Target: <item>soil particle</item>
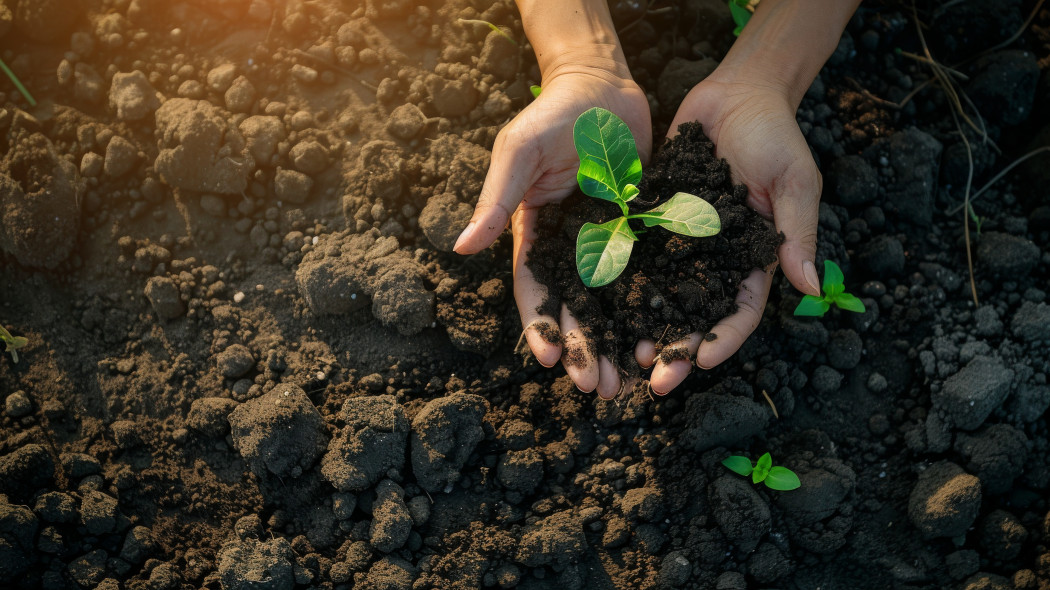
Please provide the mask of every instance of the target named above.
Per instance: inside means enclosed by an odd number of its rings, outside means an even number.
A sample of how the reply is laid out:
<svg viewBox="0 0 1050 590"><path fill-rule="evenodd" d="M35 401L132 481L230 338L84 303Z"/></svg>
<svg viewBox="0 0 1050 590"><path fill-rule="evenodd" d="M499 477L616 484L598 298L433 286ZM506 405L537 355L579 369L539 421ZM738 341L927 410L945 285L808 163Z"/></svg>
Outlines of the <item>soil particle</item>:
<svg viewBox="0 0 1050 590"><path fill-rule="evenodd" d="M224 590L291 590L295 584L293 569L294 553L288 540L282 537L261 541L256 536L242 539L234 539L223 545L217 555L219 579Z"/></svg>
<svg viewBox="0 0 1050 590"><path fill-rule="evenodd" d="M933 408L945 411L955 425L965 430L973 430L979 427L993 410L1001 405L1010 393L1015 372L1007 367L997 357L979 356L968 363L964 368L945 380L939 392L932 394Z"/></svg>
<svg viewBox="0 0 1050 590"><path fill-rule="evenodd" d="M33 513L26 506L14 505L9 502L7 496L0 494L0 574L7 576L18 576L25 572L31 562L30 557L34 549L37 527L37 520Z"/></svg>
<svg viewBox="0 0 1050 590"><path fill-rule="evenodd" d="M439 115L451 118L466 115L478 104L479 94L472 80L467 77L450 80L434 74L426 76L425 86L430 97L431 103Z"/></svg>
<svg viewBox="0 0 1050 590"><path fill-rule="evenodd" d="M1034 54L1028 51L1018 50L1007 50L984 56L974 64L976 72L965 90L979 112L988 114L989 120L996 124L1011 126L1026 121L1031 113L1036 94L1036 89L1040 74L1040 67Z"/></svg>
<svg viewBox="0 0 1050 590"><path fill-rule="evenodd" d="M468 223L473 213L473 207L467 203L461 201L450 192L430 197L419 216L419 224L423 232L434 247L441 251L451 252L459 235Z"/></svg>
<svg viewBox="0 0 1050 590"><path fill-rule="evenodd" d="M31 413L33 408L32 403L24 391L18 390L7 396L5 400L5 411L6 415L12 418L21 418Z"/></svg>
<svg viewBox="0 0 1050 590"><path fill-rule="evenodd" d="M532 493L542 480L544 471L542 454L534 448L530 448L520 451L509 451L499 458L496 475L499 482L508 489L527 494Z"/></svg>
<svg viewBox="0 0 1050 590"><path fill-rule="evenodd" d="M1034 303L1026 301L1017 310L1010 323L1011 333L1026 342L1035 342L1050 339L1050 306L1045 303Z"/></svg>
<svg viewBox="0 0 1050 590"><path fill-rule="evenodd" d="M327 446L327 440L321 416L303 390L296 385L286 383L277 385L267 393L240 405L228 416L234 445L253 472L261 478L271 474L281 477L298 477L315 463Z"/></svg>
<svg viewBox="0 0 1050 590"><path fill-rule="evenodd" d="M959 590L1014 590L1015 586L1006 578L996 574L984 572L979 572L966 580L959 586Z"/></svg>
<svg viewBox="0 0 1050 590"><path fill-rule="evenodd" d="M734 475L723 475L712 482L708 490L708 496L711 512L720 529L729 541L743 552L748 553L754 550L762 538L770 531L772 520L769 505L758 493L751 482Z"/></svg>
<svg viewBox="0 0 1050 590"><path fill-rule="evenodd" d="M375 488L376 497L372 506L372 521L370 527L370 542L375 549L384 553L389 553L401 548L408 539L413 523L410 513L404 499L405 492L401 487L391 480L382 480Z"/></svg>
<svg viewBox="0 0 1050 590"><path fill-rule="evenodd" d="M799 476L802 486L794 493L776 494L776 506L784 513L786 525L793 541L807 550L816 553L827 554L835 552L845 544L854 520L852 497L857 483L857 477L853 469L838 459L826 457L809 464L792 459L785 460Z"/></svg>
<svg viewBox="0 0 1050 590"><path fill-rule="evenodd" d="M857 207L874 201L878 196L879 185L877 172L863 157L856 155L848 155L834 161L831 165L828 174L828 186L824 194L833 195L836 203L847 207Z"/></svg>
<svg viewBox="0 0 1050 590"><path fill-rule="evenodd" d="M904 270L906 262L905 250L900 240L893 236L884 235L878 237L864 245L860 251L857 258L858 263L870 271L872 276L885 280L891 277L899 276Z"/></svg>
<svg viewBox="0 0 1050 590"><path fill-rule="evenodd" d="M854 330L838 330L831 333L827 350L829 363L834 369L849 370L856 368L862 358L863 344L861 337Z"/></svg>
<svg viewBox="0 0 1050 590"><path fill-rule="evenodd" d="M66 159L59 157L52 143L41 133L19 135L0 163L0 248L15 256L18 262L26 266L53 269L69 257L76 243L80 218L80 184L76 166Z"/></svg>
<svg viewBox="0 0 1050 590"><path fill-rule="evenodd" d="M125 121L140 121L152 115L161 105L161 96L152 86L143 71L136 70L129 73L115 73L112 79L109 94L109 106L116 114L118 120Z"/></svg>
<svg viewBox="0 0 1050 590"><path fill-rule="evenodd" d="M483 419L490 405L484 398L473 394L458 393L454 395L435 399L428 402L412 421L411 448L411 457L413 472L420 487L430 492L437 492L459 480L461 470L479 442L485 438Z"/></svg>
<svg viewBox="0 0 1050 590"><path fill-rule="evenodd" d="M255 115L246 118L239 124L238 129L245 137L249 152L258 166L266 166L274 163L274 156L278 150L278 145L286 139L286 130L280 119L275 116Z"/></svg>
<svg viewBox="0 0 1050 590"><path fill-rule="evenodd" d="M74 95L76 99L92 105L100 103L105 95L105 82L101 75L90 65L83 62L79 62L74 67Z"/></svg>
<svg viewBox="0 0 1050 590"><path fill-rule="evenodd" d="M116 498L97 490L86 492L82 497L79 516L81 525L82 523L91 535L98 535L112 532L118 527L118 502Z"/></svg>
<svg viewBox="0 0 1050 590"><path fill-rule="evenodd" d="M314 183L313 179L304 173L293 170L278 168L274 180L274 188L275 196L280 200L284 202L300 205L306 203L310 196Z"/></svg>
<svg viewBox="0 0 1050 590"><path fill-rule="evenodd" d="M243 376L255 367L255 361L250 350L246 346L239 344L233 344L221 352L216 356L216 365L219 372L224 378L235 378Z"/></svg>
<svg viewBox="0 0 1050 590"><path fill-rule="evenodd" d="M401 335L413 335L433 325L435 321L435 294L424 287L423 282L425 270L419 263L409 260L404 260L385 269L375 282L372 297L372 313L384 326L396 328Z"/></svg>
<svg viewBox="0 0 1050 590"><path fill-rule="evenodd" d="M146 283L144 294L158 318L162 320L171 320L182 316L186 310L185 306L180 297L179 289L171 279L166 277L151 277Z"/></svg>
<svg viewBox="0 0 1050 590"><path fill-rule="evenodd" d="M156 132L159 152L153 166L162 180L173 187L195 191L222 194L242 194L247 187L249 174L254 164L251 155L247 152L244 138L237 129L229 126L230 114L208 102L177 98L166 102L156 111Z"/></svg>
<svg viewBox="0 0 1050 590"><path fill-rule="evenodd" d="M910 128L894 134L888 139L869 148L864 155L870 162L884 158L894 173L893 182L883 186L885 194L883 207L901 223L925 230L932 221L935 190L937 186L940 159L943 148L941 143L928 134L915 128Z"/></svg>
<svg viewBox="0 0 1050 590"><path fill-rule="evenodd" d="M486 74L491 74L498 80L512 80L517 76L520 65L520 51L519 46L512 42L502 34L492 31L486 36L478 62L478 70Z"/></svg>
<svg viewBox="0 0 1050 590"><path fill-rule="evenodd" d="M696 393L687 398L683 412L687 426L682 430L679 440L687 448L695 452L699 452L718 446L731 446L762 431L768 423L771 415L768 405L756 403L753 398L730 394L719 390L717 385L713 391Z"/></svg>
<svg viewBox="0 0 1050 590"><path fill-rule="evenodd" d="M1028 532L1022 523L1012 514L1004 510L997 509L988 514L983 520L979 528L981 532L980 537L982 546L992 559L1004 561L1015 559L1021 551L1028 536Z"/></svg>
<svg viewBox="0 0 1050 590"><path fill-rule="evenodd" d="M966 461L965 468L979 477L986 494L1002 494L1010 490L1015 479L1023 472L1028 453L1029 441L1023 432L1008 424L995 424L985 428L974 434L959 433L956 438L954 448Z"/></svg>
<svg viewBox="0 0 1050 590"><path fill-rule="evenodd" d="M368 572L364 582L361 586L363 590L410 590L419 573L419 569L414 566L409 562L396 556L385 556L374 563Z"/></svg>
<svg viewBox="0 0 1050 590"><path fill-rule="evenodd" d="M107 145L104 159L103 170L108 177L115 178L120 178L132 171L139 164L140 156L138 149L129 141L120 136L114 136Z"/></svg>
<svg viewBox="0 0 1050 590"><path fill-rule="evenodd" d="M629 489L624 495L621 504L621 508L626 517L636 521L651 522L660 519L663 515L664 503L663 492L656 488L645 487Z"/></svg>
<svg viewBox="0 0 1050 590"><path fill-rule="evenodd" d="M37 490L48 487L52 482L55 475L55 462L45 448L39 444L31 443L23 446L10 453L0 457L0 494L6 494L10 500L23 503L29 501Z"/></svg>
<svg viewBox="0 0 1050 590"><path fill-rule="evenodd" d="M450 301L439 301L436 306L436 318L439 323L445 326L449 339L456 348L485 356L489 355L495 349L502 334L502 307L498 305L502 301L502 297L490 297L487 302L481 295L483 289L479 288L479 292L461 291L457 292Z"/></svg>
<svg viewBox="0 0 1050 590"><path fill-rule="evenodd" d="M193 401L186 419L186 426L191 429L209 438L222 438L229 430L229 425L227 417L237 406L237 402L229 398L207 397L198 399Z"/></svg>
<svg viewBox="0 0 1050 590"><path fill-rule="evenodd" d="M290 151L288 155L295 168L301 172L308 175L316 175L321 173L329 166L330 162L328 150L319 142L314 140L308 140L297 143Z"/></svg>
<svg viewBox="0 0 1050 590"><path fill-rule="evenodd" d="M978 268L994 277L1015 280L1026 276L1038 265L1041 255L1039 247L1030 240L1009 234L989 231L982 234L976 249L976 259Z"/></svg>
<svg viewBox="0 0 1050 590"><path fill-rule="evenodd" d="M582 556L587 548L587 540L583 531L583 522L573 510L565 510L553 514L525 528L521 536L521 540L516 560L529 567L550 566L556 571L561 571Z"/></svg>
<svg viewBox="0 0 1050 590"><path fill-rule="evenodd" d="M921 473L909 497L908 514L911 521L926 539L938 537L955 537L965 534L977 517L982 499L980 480L953 463L942 461L931 466Z"/></svg>
<svg viewBox="0 0 1050 590"><path fill-rule="evenodd" d="M346 423L332 440L322 461L322 474L339 491L362 491L373 485L389 470L399 471L404 464L407 448L410 425L403 409L390 394L382 396L350 398L344 404L339 417Z"/></svg>

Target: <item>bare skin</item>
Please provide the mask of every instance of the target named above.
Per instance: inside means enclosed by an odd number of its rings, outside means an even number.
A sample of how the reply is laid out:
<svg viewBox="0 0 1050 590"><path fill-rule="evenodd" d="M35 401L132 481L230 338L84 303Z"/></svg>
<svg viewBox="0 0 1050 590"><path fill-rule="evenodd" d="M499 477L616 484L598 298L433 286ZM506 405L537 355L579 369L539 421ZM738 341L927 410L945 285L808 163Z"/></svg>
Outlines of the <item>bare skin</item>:
<svg viewBox="0 0 1050 590"><path fill-rule="evenodd" d="M620 115L635 135L640 155L645 161L652 148L650 115L644 94L631 77L604 0L517 0L526 34L535 49L542 76L543 93L500 132L493 148L492 162L473 217L454 248L457 253L472 254L490 245L510 222L514 243L514 292L529 346L540 363L551 367L560 359L578 388L611 399L626 386L607 357L596 358L576 321L564 306L559 318L543 316L537 310L547 293L524 264L535 237L535 222L539 207L566 198L575 189L578 160L572 141L572 126L580 112L597 105ZM791 284L804 293L819 295L819 283L814 262L821 177L794 117L801 98L832 51L860 0L763 0L750 22L716 71L688 93L670 128L688 121L700 121L716 146L717 154L729 161L735 180L749 186L751 206L774 223L787 239L778 252L781 267ZM696 333L668 346L685 348L700 368L709 369L731 357L759 323L772 281L772 269L757 269L742 283L737 299L740 310L711 329L719 337L709 342ZM652 391L663 396L679 385L693 368L688 360L657 362L654 343L641 340L634 353L641 367L652 367ZM559 342L552 342L550 327L557 327L563 335Z"/></svg>

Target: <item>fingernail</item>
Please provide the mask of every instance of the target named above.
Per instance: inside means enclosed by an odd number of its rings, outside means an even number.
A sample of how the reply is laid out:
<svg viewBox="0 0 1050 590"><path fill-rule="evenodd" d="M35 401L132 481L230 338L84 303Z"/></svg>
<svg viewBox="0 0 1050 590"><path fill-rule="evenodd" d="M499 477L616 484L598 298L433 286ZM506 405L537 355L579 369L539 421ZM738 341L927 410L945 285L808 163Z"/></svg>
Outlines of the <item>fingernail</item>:
<svg viewBox="0 0 1050 590"><path fill-rule="evenodd" d="M472 220L466 227L460 235L452 250L458 253L460 248L469 238L473 232L477 224Z"/></svg>
<svg viewBox="0 0 1050 590"><path fill-rule="evenodd" d="M811 295L820 297L820 287L819 280L815 266L812 261L807 260L803 262L803 273L809 286L811 287L812 291Z"/></svg>

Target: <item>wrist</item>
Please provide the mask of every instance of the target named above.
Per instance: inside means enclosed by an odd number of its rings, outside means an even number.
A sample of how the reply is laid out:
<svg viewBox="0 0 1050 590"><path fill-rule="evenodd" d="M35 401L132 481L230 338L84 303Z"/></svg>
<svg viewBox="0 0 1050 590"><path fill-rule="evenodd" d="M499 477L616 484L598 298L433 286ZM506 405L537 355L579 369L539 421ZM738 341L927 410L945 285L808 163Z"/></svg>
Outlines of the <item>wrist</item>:
<svg viewBox="0 0 1050 590"><path fill-rule="evenodd" d="M716 72L717 78L724 82L765 89L777 93L793 108L797 108L802 98L826 61L837 47L843 30L860 0L763 0Z"/></svg>
<svg viewBox="0 0 1050 590"><path fill-rule="evenodd" d="M521 15L523 27L536 55L544 86L559 75L578 72L596 73L600 76L612 80L631 80L630 73L605 0L559 0L554 2L542 0L516 0Z"/></svg>

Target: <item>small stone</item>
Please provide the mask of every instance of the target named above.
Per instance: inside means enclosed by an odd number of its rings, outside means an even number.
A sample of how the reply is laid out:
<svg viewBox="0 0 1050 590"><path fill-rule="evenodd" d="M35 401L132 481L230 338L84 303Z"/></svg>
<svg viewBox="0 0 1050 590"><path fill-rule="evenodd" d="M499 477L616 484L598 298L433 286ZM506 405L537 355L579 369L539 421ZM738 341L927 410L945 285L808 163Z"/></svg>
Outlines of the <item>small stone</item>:
<svg viewBox="0 0 1050 590"><path fill-rule="evenodd" d="M30 414L32 411L32 403L23 390L18 390L7 396L5 403L5 413L12 418L20 418Z"/></svg>
<svg viewBox="0 0 1050 590"><path fill-rule="evenodd" d="M138 150L132 143L120 136L114 136L107 145L104 163L104 171L109 177L118 178L123 176L135 168L140 159Z"/></svg>
<svg viewBox="0 0 1050 590"><path fill-rule="evenodd" d="M418 107L414 104L409 103L399 106L392 111L386 125L386 130L392 135L398 138L407 140L416 137L422 130L426 123L426 117Z"/></svg>
<svg viewBox="0 0 1050 590"><path fill-rule="evenodd" d="M289 153L289 157L296 168L303 173L311 175L318 174L326 169L329 165L329 158L328 151L317 141L310 140L300 142L293 147Z"/></svg>
<svg viewBox="0 0 1050 590"><path fill-rule="evenodd" d="M282 201L295 204L303 204L309 199L311 190L314 184L314 180L300 171L278 168L274 180L274 188L276 197Z"/></svg>
<svg viewBox="0 0 1050 590"><path fill-rule="evenodd" d="M953 463L943 461L933 465L920 474L917 482L910 495L908 513L912 522L927 539L938 537L954 537L964 534L974 522L979 511L982 496L980 480Z"/></svg>
<svg viewBox="0 0 1050 590"><path fill-rule="evenodd" d="M149 82L145 74L138 70L128 73L118 73L113 76L109 93L109 107L115 111L118 119L122 121L139 121L153 114L160 106L161 102L157 92Z"/></svg>
<svg viewBox="0 0 1050 590"><path fill-rule="evenodd" d="M256 90L249 80L245 76L240 76L234 80L224 96L227 109L234 113L242 113L250 111L254 103L256 96Z"/></svg>
<svg viewBox="0 0 1050 590"><path fill-rule="evenodd" d="M209 71L206 80L209 89L217 93L224 93L231 87L236 75L236 66L232 64L222 64Z"/></svg>
<svg viewBox="0 0 1050 590"><path fill-rule="evenodd" d="M150 277L147 282L144 293L157 316L163 320L170 320L182 316L185 312L185 306L181 300L178 288L171 279L164 277Z"/></svg>
<svg viewBox="0 0 1050 590"><path fill-rule="evenodd" d="M217 355L216 359L216 363L220 373L223 377L230 378L236 378L242 376L255 367L255 360L248 348L240 344L235 344L230 346L225 350Z"/></svg>

